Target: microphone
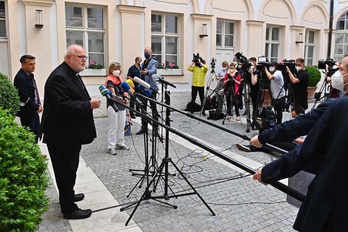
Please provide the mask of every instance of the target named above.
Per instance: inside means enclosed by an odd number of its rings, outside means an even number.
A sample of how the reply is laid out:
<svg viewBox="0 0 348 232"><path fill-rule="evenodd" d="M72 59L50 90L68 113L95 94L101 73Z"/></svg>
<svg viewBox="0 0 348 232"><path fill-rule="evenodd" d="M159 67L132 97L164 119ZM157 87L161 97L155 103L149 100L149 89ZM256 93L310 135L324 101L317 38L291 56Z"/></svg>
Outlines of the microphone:
<svg viewBox="0 0 348 232"><path fill-rule="evenodd" d="M163 84L171 86L174 88L175 88L177 87L173 84L167 81L162 77L158 74L153 74L152 77L153 80L156 81L161 82L161 84Z"/></svg>
<svg viewBox="0 0 348 232"><path fill-rule="evenodd" d="M150 89L151 88L150 84L144 81L138 77L134 77L134 81L138 83L144 87L146 89Z"/></svg>
<svg viewBox="0 0 348 232"><path fill-rule="evenodd" d="M99 88L99 92L100 90L101 95L106 97L109 104L114 110L116 112L118 112L118 107L116 106L112 96L112 92L105 87L104 85L100 85Z"/></svg>
<svg viewBox="0 0 348 232"><path fill-rule="evenodd" d="M131 79L127 79L126 81L130 87L134 89L135 85L134 87L134 83Z"/></svg>
<svg viewBox="0 0 348 232"><path fill-rule="evenodd" d="M121 85L120 85L123 91L126 92L131 96L133 96L133 91L132 93L131 88L127 82L122 82Z"/></svg>

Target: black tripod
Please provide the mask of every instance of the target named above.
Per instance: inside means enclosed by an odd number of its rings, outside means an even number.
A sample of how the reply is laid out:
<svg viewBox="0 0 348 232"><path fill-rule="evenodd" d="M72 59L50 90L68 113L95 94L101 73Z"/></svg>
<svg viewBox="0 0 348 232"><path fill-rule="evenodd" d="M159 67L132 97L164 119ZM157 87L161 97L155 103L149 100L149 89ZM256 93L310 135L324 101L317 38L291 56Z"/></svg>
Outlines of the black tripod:
<svg viewBox="0 0 348 232"><path fill-rule="evenodd" d="M207 84L206 90L203 101L202 106L202 108L200 114L201 116L202 114L205 110L206 101L209 94L211 82L216 78L216 74L214 69L215 67L215 60L216 59L212 58L212 62L211 64L212 70L211 70L209 78ZM213 91L212 93L214 93Z"/></svg>
<svg viewBox="0 0 348 232"><path fill-rule="evenodd" d="M319 92L315 93L314 97L315 99L314 105L313 105L312 109L314 109L317 103L318 102L325 98L326 96L328 99L329 95L328 97L329 94L326 93L326 89L328 85L327 78L327 73L325 70L325 78L319 90ZM321 96L323 92L325 93L323 94L325 95Z"/></svg>
<svg viewBox="0 0 348 232"><path fill-rule="evenodd" d="M222 124L225 124L225 121L228 116L230 116L230 115L232 111L233 105L233 104L237 105L234 107L238 107L238 99L235 92L235 87L233 86L235 83L235 81L231 78L236 78L234 77L227 77L232 79L230 80L231 84L227 89L227 91L225 91L227 104L227 111L225 116L222 122ZM230 104L228 104L227 98L231 99L230 100ZM231 74L226 74L229 75ZM230 112L228 112L229 110ZM232 108L229 108L230 107Z"/></svg>
<svg viewBox="0 0 348 232"><path fill-rule="evenodd" d="M168 127L170 127L170 110L167 106L166 113L166 124L165 149L165 156L162 161L157 171L152 179L146 187L144 192L141 197L136 203L132 203L132 205L136 204L136 205L129 217L125 225L129 225L128 224L138 207L142 201L151 199L176 209L177 207L176 205L172 205L168 203L158 200L161 199L168 200L172 197L177 197L190 195L197 194L197 195L215 217L215 214L209 206L195 189L182 172L176 165L169 156L169 132ZM177 195L171 190L173 194L171 197L168 193L168 189L170 189L168 184L169 170L169 163L173 165L173 166L191 188L193 192L186 193ZM160 180L164 177L164 196L152 196L151 193L152 192L149 187L154 183L156 188ZM166 90L165 95L166 105L170 105L170 92ZM122 207L121 211L125 209ZM164 174L162 173L164 169Z"/></svg>

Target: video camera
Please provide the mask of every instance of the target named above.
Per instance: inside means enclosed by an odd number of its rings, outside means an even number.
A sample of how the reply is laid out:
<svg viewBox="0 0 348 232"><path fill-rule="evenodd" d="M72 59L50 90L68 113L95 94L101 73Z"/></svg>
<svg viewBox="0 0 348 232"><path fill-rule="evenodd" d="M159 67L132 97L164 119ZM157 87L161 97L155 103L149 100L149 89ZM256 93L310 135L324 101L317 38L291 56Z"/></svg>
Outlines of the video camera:
<svg viewBox="0 0 348 232"><path fill-rule="evenodd" d="M242 53L238 52L235 55L235 56L237 59L238 63L237 70L240 71L246 72L250 69L252 65L247 58L248 57L245 57Z"/></svg>
<svg viewBox="0 0 348 232"><path fill-rule="evenodd" d="M323 60L324 59L318 60L318 69L325 69L326 71L326 66L327 64L328 68L327 76L331 77L338 69L339 71L339 67L338 67L335 65L336 63L337 62L332 59L328 58L329 59Z"/></svg>
<svg viewBox="0 0 348 232"><path fill-rule="evenodd" d="M204 64L205 63L202 57L199 56L199 53L195 54L197 55L193 54L193 60L192 60L195 64L195 66L201 67L201 64L199 63L203 63Z"/></svg>

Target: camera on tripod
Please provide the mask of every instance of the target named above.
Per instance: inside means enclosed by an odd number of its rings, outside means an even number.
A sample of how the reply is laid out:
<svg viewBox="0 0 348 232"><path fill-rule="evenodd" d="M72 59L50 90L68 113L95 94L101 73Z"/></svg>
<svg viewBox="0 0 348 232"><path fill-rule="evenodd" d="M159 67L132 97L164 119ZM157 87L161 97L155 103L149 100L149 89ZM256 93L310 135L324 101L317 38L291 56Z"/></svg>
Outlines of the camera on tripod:
<svg viewBox="0 0 348 232"><path fill-rule="evenodd" d="M197 55L193 54L193 60L192 60L195 64L195 66L201 67L201 63L205 64L203 63L205 63L202 57L200 57L199 53L195 54Z"/></svg>
<svg viewBox="0 0 348 232"><path fill-rule="evenodd" d="M210 65L211 65L211 69L214 70L215 68L216 62L215 64L216 60L217 59L212 58Z"/></svg>
<svg viewBox="0 0 348 232"><path fill-rule="evenodd" d="M235 55L235 56L237 59L238 63L237 70L240 71L246 72L250 69L252 65L247 58L248 57L245 57L242 53L238 52Z"/></svg>
<svg viewBox="0 0 348 232"><path fill-rule="evenodd" d="M336 66L336 61L333 60L333 59L327 58L329 59L323 60L324 59L318 60L318 69L326 69L326 64L328 68L327 76L329 76L329 77L333 75L338 69L339 71L339 67Z"/></svg>

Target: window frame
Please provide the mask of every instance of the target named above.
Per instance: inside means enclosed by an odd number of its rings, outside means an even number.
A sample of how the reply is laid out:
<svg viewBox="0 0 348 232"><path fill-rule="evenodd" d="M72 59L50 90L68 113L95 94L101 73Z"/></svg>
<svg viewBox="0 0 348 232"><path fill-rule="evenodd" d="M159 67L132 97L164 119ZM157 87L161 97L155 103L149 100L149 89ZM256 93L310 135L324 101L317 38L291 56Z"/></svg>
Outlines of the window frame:
<svg viewBox="0 0 348 232"><path fill-rule="evenodd" d="M309 30L311 29L307 30L306 29L305 40L304 57L305 61L305 65L313 66L315 64L316 50L316 36L317 34L315 30ZM309 58L308 55L308 51L309 47L313 47L313 56ZM313 42L311 42L309 41L310 35L310 33L314 33L313 36ZM312 60L312 63L310 64L307 62L310 60Z"/></svg>
<svg viewBox="0 0 348 232"><path fill-rule="evenodd" d="M216 22L216 31L216 35L221 34L221 45L218 45L217 42L217 37L216 40L216 48L219 49L228 49L235 50L236 44L236 22L232 20L230 20L218 18ZM232 42L233 45L231 46L227 46L225 45L226 35L226 23L231 23L233 26L233 33L231 34L227 34L233 37ZM221 22L222 24L222 32L220 33L217 32L218 30L217 31L218 23Z"/></svg>
<svg viewBox="0 0 348 232"><path fill-rule="evenodd" d="M341 60L344 58L345 54L348 54L348 10L341 15L336 24L335 43L334 47L333 58L336 60ZM336 53L337 48L338 50L337 46L342 46L342 53ZM337 44L337 40L339 36L342 36L342 43ZM343 25L343 29L337 27L338 25L341 21L343 21L344 21ZM342 20L340 19L344 16L344 19ZM347 42L347 43L345 42L346 40Z"/></svg>
<svg viewBox="0 0 348 232"><path fill-rule="evenodd" d="M152 42L152 38L155 37L160 37L161 45L161 53L152 53L153 56L161 56L161 61L158 62L163 66L163 64L166 64L166 56L176 56L177 58L177 63L174 64L179 67L180 67L181 62L180 45L180 31L181 33L180 24L180 14L161 12L152 12L151 15L151 19L153 15L160 15L161 17L161 30L160 32L152 31L152 28L151 31L151 44ZM177 29L177 33L166 33L166 16L173 16L177 18L177 26L176 24ZM167 38L176 38L177 40L177 54L167 54L166 51L166 44ZM152 27L152 18L151 20L151 29ZM165 68L168 68L167 64Z"/></svg>
<svg viewBox="0 0 348 232"><path fill-rule="evenodd" d="M282 32L281 34L282 29L281 26L273 25L268 25L266 26L265 45L265 55L271 63L272 62L278 62L280 59L281 41ZM278 48L277 55L276 57L272 57L272 45L277 45ZM278 29L278 40L272 40L272 33L274 29ZM267 39L267 29L269 29L268 41ZM271 59L276 59L275 61ZM267 48L268 46L268 50Z"/></svg>
<svg viewBox="0 0 348 232"><path fill-rule="evenodd" d="M8 18L7 20L8 15L6 14L8 14L7 3L5 0L1 0L0 2L3 2L4 4L4 10L5 10L4 14L4 18L0 18L0 21L4 21L5 29L5 35L4 37L0 37L1 42L2 41L6 41L7 43L8 39Z"/></svg>
<svg viewBox="0 0 348 232"><path fill-rule="evenodd" d="M81 32L83 33L82 38L82 45L85 50L87 54L88 58L86 61L86 69L90 70L92 69L88 69L90 62L90 56L93 55L103 55L103 56L104 65L103 63L104 68L100 69L101 71L97 72L97 75L99 72L102 76L106 74L106 70L108 66L106 59L106 23L106 8L102 6L85 4L67 3L66 2L65 7L69 6L70 7L77 7L82 9L82 26L80 27L68 26L66 22L65 27L65 31L67 36L67 32ZM96 9L101 9L102 11L102 17L103 23L102 28L92 28L88 27L88 10L89 8ZM88 33L97 33L102 34L103 40L103 52L93 52L89 50L88 37ZM96 69L95 71L94 69L93 73L96 73ZM87 74L88 76L88 72L84 72ZM66 41L67 43L67 39L66 37Z"/></svg>

